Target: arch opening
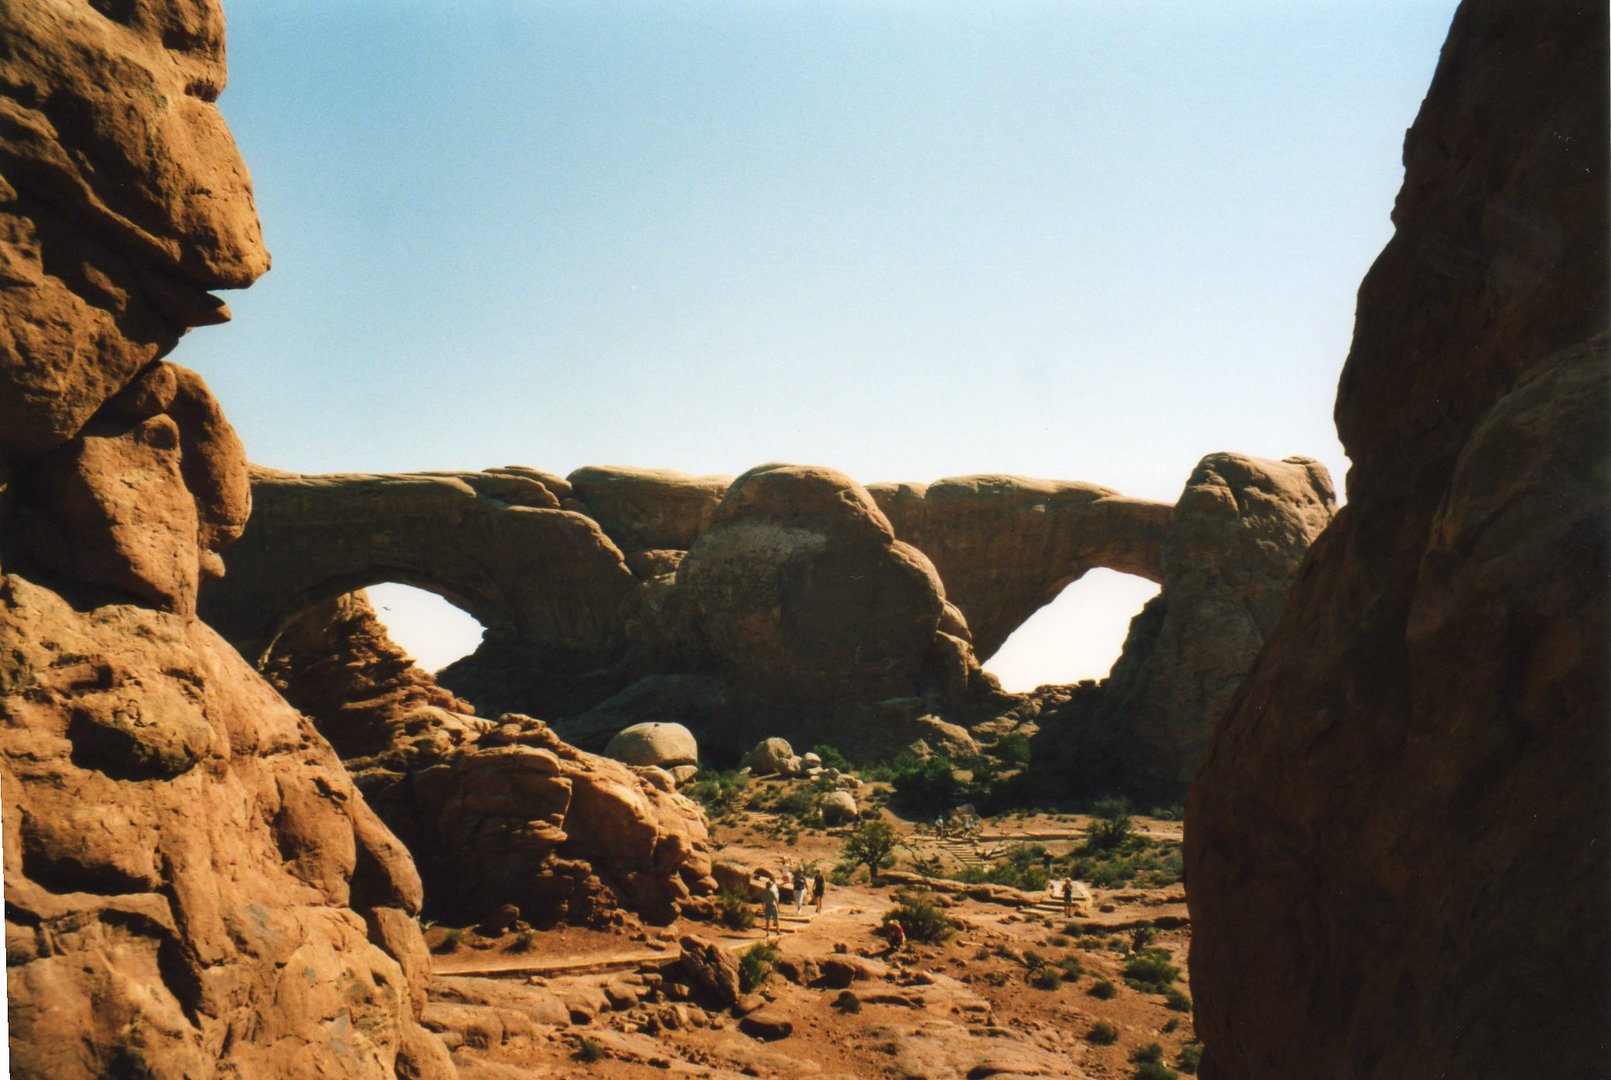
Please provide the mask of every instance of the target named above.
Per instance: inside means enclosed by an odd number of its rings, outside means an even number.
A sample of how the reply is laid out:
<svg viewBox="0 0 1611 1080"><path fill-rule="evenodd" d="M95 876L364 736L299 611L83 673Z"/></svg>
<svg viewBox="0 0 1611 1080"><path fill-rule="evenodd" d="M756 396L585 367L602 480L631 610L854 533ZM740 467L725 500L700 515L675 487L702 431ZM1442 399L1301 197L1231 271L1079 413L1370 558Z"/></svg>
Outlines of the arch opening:
<svg viewBox="0 0 1611 1080"><path fill-rule="evenodd" d="M1061 589L1057 595L1012 632L984 665L1009 692L1027 692L1045 684L1068 684L1087 679L1106 679L1122 650L1131 620L1160 590L1159 584L1137 576L1097 567Z"/></svg>
<svg viewBox="0 0 1611 1080"><path fill-rule="evenodd" d="M481 644L485 628L475 616L438 593L395 581L368 586L366 591L379 621L384 624L391 639L412 656L419 667L433 673L474 652Z"/></svg>

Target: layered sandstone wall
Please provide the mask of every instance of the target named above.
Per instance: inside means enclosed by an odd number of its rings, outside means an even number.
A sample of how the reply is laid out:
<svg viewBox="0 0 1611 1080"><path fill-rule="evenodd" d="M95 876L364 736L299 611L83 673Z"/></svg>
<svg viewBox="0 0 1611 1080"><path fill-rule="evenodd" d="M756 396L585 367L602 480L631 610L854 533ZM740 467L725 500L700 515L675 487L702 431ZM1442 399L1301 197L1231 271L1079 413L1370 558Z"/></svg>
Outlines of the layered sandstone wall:
<svg viewBox="0 0 1611 1080"><path fill-rule="evenodd" d="M244 453L199 376L162 360L186 329L228 318L208 289L245 286L267 268L246 171L213 103L224 81L222 17L209 0L103 5L17 0L0 5L0 393L0 779L12 1076L45 1080L110 1077L449 1077L456 1074L442 1044L419 1025L428 963L416 921L421 883L408 854L367 807L326 741L194 613L199 582L221 569L218 552L242 531L250 500Z"/></svg>
<svg viewBox="0 0 1611 1080"><path fill-rule="evenodd" d="M1186 867L1194 934L1191 967L1205 1077L1604 1076L1611 1016L1611 873L1606 856L1611 550L1611 424L1608 417L1607 13L1604 4L1465 2L1457 13L1430 89L1405 145L1406 177L1393 214L1397 231L1361 286L1353 346L1339 385L1336 418L1352 466L1347 505L1311 551L1281 622L1216 732L1188 802Z"/></svg>

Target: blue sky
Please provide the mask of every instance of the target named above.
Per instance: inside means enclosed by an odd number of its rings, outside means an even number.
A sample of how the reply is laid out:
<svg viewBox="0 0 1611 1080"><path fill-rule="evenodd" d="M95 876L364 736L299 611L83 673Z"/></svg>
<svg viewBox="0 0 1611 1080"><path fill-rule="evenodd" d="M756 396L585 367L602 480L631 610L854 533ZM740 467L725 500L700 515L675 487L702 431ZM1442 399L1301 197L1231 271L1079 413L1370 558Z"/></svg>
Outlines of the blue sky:
<svg viewBox="0 0 1611 1080"><path fill-rule="evenodd" d="M252 169L274 271L231 302L236 322L185 341L174 358L204 372L257 462L298 471L378 471L527 464L563 473L583 464L629 464L728 474L774 459L833 465L868 483L994 471L1099 482L1133 495L1173 501L1196 460L1212 450L1321 457L1340 481L1345 467L1329 418L1359 280L1388 237L1403 137L1431 77L1453 2L909 2L589 3L229 1L231 83L220 104ZM1014 685L1104 672L1146 587L1127 579L1063 599L1014 639L994 666ZM418 653L447 630L434 614L408 632L392 625Z"/></svg>

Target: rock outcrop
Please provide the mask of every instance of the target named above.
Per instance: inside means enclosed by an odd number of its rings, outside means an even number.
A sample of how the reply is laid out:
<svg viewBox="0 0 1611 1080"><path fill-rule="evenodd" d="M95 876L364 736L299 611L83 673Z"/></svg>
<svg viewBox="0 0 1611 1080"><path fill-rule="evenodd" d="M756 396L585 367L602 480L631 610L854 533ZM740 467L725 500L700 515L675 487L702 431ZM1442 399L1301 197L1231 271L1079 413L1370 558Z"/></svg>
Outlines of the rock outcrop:
<svg viewBox="0 0 1611 1080"><path fill-rule="evenodd" d="M1193 929L1191 967L1205 1077L1605 1075L1611 999L1611 867L1608 863L1608 582L1611 578L1607 324L1607 13L1604 5L1467 0L1457 12L1428 95L1405 143L1406 176L1394 213L1396 232L1361 286L1353 346L1339 383L1336 423L1352 464L1348 503L1311 551L1281 621L1215 733L1188 802L1186 864Z"/></svg>
<svg viewBox="0 0 1611 1080"><path fill-rule="evenodd" d="M425 884L431 915L460 926L484 918L501 905L514 904L529 922L603 924L627 908L654 922L667 922L680 911L703 912L702 897L712 891L707 824L699 807L674 793L657 769L637 769L566 746L541 722L510 714L495 722L471 715L469 706L442 689L389 638L363 594L351 594L311 609L286 627L266 660L265 673L335 746L368 802L413 854ZM688 757L690 737L671 756Z"/></svg>
<svg viewBox="0 0 1611 1080"><path fill-rule="evenodd" d="M945 584L947 599L964 615L977 655L986 663L1019 626L1092 568L1105 568L1159 582L1164 540L1172 517L1169 505L1124 497L1111 489L1083 483L985 475L946 479L927 485L909 483L872 485L868 489L901 538L926 553Z"/></svg>
<svg viewBox="0 0 1611 1080"><path fill-rule="evenodd" d="M118 1076L449 1077L456 1073L441 1043L416 1023L425 1002L420 882L408 854L365 804L327 742L194 613L199 582L221 568L217 552L241 531L250 498L243 451L199 376L162 360L186 329L228 318L208 289L246 286L267 267L246 173L214 104L224 79L222 15L208 0L89 6L22 0L0 6L0 391L0 795L3 805L11 1075L49 1080Z"/></svg>
<svg viewBox="0 0 1611 1080"><path fill-rule="evenodd" d="M1047 796L1120 790L1155 801L1181 801L1199 764L1211 732L1281 614L1287 592L1307 550L1335 513L1334 495L1326 469L1313 459L1293 458L1278 462L1230 454L1212 454L1199 462L1171 514L1156 565L1162 589L1135 618L1110 677L1081 694L1055 688L1038 714L1033 756L1038 786Z"/></svg>

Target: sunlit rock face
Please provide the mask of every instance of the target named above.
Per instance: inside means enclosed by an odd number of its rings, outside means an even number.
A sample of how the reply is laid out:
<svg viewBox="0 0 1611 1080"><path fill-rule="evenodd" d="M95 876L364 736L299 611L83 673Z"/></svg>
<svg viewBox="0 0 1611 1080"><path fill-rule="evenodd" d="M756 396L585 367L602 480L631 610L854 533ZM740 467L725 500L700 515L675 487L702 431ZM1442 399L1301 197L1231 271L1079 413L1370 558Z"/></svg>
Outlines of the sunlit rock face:
<svg viewBox="0 0 1611 1080"><path fill-rule="evenodd" d="M602 924L617 921L623 910L663 923L683 913L705 913L713 890L707 823L700 807L670 790L669 777L658 769L637 769L569 747L538 721L512 714L496 721L474 716L470 705L445 691L390 639L365 596L356 592L313 607L285 628L266 659L264 673L332 742L366 799L413 854L425 884L429 912L452 926L478 921L511 902L530 923Z"/></svg>
<svg viewBox="0 0 1611 1080"><path fill-rule="evenodd" d="M227 317L208 289L245 286L267 268L246 172L213 102L223 82L223 25L217 5L200 0L103 4L18 0L0 5L0 335L0 797L3 801L11 1075L54 1080L117 1076L453 1076L442 1045L415 1022L424 998L419 879L407 854L359 797L327 743L194 613L199 582L222 569L217 552L242 531L250 501L244 452L199 376L162 360L186 329Z"/></svg>
<svg viewBox="0 0 1611 1080"><path fill-rule="evenodd" d="M1336 418L1352 467L1348 503L1313 548L1277 628L1216 732L1188 802L1186 867L1193 924L1191 967L1205 1077L1596 1076L1608 1071L1608 793L1608 477L1607 354L1607 15L1604 5L1482 3L1462 4L1405 150L1406 177L1393 215L1397 231L1361 286L1354 340L1339 386Z"/></svg>

